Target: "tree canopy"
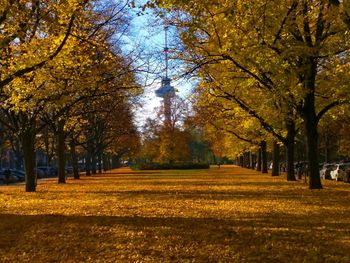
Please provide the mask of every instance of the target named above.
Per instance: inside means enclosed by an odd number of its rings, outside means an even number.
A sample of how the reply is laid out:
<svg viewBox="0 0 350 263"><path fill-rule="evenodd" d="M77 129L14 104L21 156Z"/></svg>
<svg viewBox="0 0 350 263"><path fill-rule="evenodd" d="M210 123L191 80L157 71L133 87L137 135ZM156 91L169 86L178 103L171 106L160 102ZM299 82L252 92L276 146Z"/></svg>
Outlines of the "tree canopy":
<svg viewBox="0 0 350 263"><path fill-rule="evenodd" d="M217 112L223 111L227 114L221 116L222 121L229 122L234 117L235 108L240 108L242 114L254 118L265 131L284 144L294 143L294 136L300 124L302 124L307 146L310 179L309 184L310 188L321 188L318 166L318 122L332 108L348 102L347 75L344 70L348 66L349 30L346 20L347 2L294 0L280 2L272 1L190 1L153 1L162 15L164 8L167 13L164 17L166 23L176 26L185 49L175 55L187 63L187 71L200 78L204 96L210 96L217 106Z"/></svg>

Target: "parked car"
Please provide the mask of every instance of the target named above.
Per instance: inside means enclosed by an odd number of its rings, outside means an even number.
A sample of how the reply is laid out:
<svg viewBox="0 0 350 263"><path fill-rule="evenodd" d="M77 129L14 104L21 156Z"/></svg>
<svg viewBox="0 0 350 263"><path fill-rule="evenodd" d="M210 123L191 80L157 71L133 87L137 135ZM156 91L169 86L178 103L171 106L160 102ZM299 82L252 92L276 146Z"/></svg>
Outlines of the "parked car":
<svg viewBox="0 0 350 263"><path fill-rule="evenodd" d="M57 168L49 166L38 166L37 169L42 171L43 173L43 177L52 177L57 176Z"/></svg>
<svg viewBox="0 0 350 263"><path fill-rule="evenodd" d="M39 169L35 168L34 171L35 172L38 179L44 178L45 176L44 170L43 172L41 169Z"/></svg>
<svg viewBox="0 0 350 263"><path fill-rule="evenodd" d="M83 172L87 170L86 169L85 164L78 164L78 168L79 172Z"/></svg>
<svg viewBox="0 0 350 263"><path fill-rule="evenodd" d="M19 182L24 182L25 180L25 172L21 170L11 169L10 168L11 174L12 174L16 176Z"/></svg>
<svg viewBox="0 0 350 263"><path fill-rule="evenodd" d="M335 165L333 164L324 164L321 170L320 171L320 178L323 179L327 179L331 180L332 179L331 176L331 171L335 169Z"/></svg>
<svg viewBox="0 0 350 263"><path fill-rule="evenodd" d="M337 181L339 180L343 180L347 169L350 168L350 163L339 163L341 164L336 164L334 168L330 173L331 178Z"/></svg>
<svg viewBox="0 0 350 263"><path fill-rule="evenodd" d="M19 181L18 177L15 175L11 173L10 174L8 180L7 180L5 175L6 171L5 173L6 170L0 170L0 181L2 184L15 183Z"/></svg>
<svg viewBox="0 0 350 263"><path fill-rule="evenodd" d="M67 175L69 175L73 174L73 167L71 166L69 166L65 168L65 171Z"/></svg>

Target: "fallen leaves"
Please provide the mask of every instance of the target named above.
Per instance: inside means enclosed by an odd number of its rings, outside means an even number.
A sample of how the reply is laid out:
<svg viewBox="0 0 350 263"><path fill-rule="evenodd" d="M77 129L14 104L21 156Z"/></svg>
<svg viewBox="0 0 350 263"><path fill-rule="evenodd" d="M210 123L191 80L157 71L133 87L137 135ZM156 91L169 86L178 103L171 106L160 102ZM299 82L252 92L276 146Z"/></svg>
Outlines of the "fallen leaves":
<svg viewBox="0 0 350 263"><path fill-rule="evenodd" d="M350 199L350 188L348 184L324 181L325 189L320 191L310 191L303 182L286 182L284 176L276 178L249 170L228 166L220 169L214 168L201 171L179 171L139 172L131 171L126 168L118 169L111 173L69 181L65 185L57 184L55 180L40 181L36 193L23 193L23 185L0 187L0 262L208 262L347 262L350 257L350 213L348 206Z"/></svg>

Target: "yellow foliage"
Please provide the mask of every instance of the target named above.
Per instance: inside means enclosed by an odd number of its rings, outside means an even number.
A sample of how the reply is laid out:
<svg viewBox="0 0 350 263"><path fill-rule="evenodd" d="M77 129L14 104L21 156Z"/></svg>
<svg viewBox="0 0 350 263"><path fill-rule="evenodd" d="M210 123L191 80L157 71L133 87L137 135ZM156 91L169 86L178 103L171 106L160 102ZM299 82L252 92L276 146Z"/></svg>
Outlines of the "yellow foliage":
<svg viewBox="0 0 350 263"><path fill-rule="evenodd" d="M184 162L188 161L189 153L189 149L188 145L189 141L189 135L184 131L179 130L176 128L171 129L165 127L161 132L159 140L159 152L156 160L162 163Z"/></svg>

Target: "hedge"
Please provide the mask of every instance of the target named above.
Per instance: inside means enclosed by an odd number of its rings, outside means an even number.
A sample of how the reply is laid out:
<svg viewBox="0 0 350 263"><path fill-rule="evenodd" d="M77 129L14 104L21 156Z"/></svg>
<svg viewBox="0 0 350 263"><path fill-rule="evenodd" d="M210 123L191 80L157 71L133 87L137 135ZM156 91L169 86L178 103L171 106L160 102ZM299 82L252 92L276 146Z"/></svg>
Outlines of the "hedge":
<svg viewBox="0 0 350 263"><path fill-rule="evenodd" d="M137 170L176 170L195 169L208 169L210 168L209 164L205 163L183 163L177 164L179 163L173 164L153 163L149 163L145 164L137 164L131 167L132 169Z"/></svg>

